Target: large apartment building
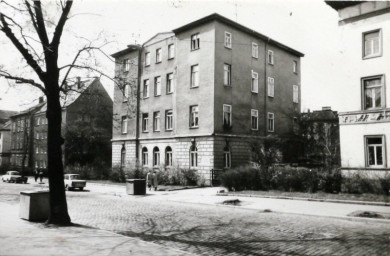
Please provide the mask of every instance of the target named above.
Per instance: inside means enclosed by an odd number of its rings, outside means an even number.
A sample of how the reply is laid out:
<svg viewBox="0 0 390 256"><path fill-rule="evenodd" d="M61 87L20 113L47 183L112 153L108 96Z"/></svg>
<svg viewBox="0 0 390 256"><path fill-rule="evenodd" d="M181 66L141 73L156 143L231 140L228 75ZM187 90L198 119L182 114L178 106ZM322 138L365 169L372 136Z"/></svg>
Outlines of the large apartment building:
<svg viewBox="0 0 390 256"><path fill-rule="evenodd" d="M389 171L390 150L388 150L390 143L390 110L389 106L390 96L390 89L385 87L389 84L390 70L390 1L330 1L326 3L339 12L339 25L343 33L342 51L344 60L345 78L340 86L347 97L345 101L345 107L339 114L340 131L341 163L344 173L362 172L370 174L383 175Z"/></svg>
<svg viewBox="0 0 390 256"><path fill-rule="evenodd" d="M130 45L125 49L112 55L116 60L115 72L118 83L114 92L114 117L112 146L113 152L112 164L132 169L138 164L150 169L154 168L162 170L167 167L194 168L210 185L212 178L212 170L221 170L246 164L250 161L251 154L250 143L272 136L289 137L293 132L293 126L300 114L300 59L303 54L264 35L217 14L216 13L175 29L171 32L159 33L142 45Z"/></svg>

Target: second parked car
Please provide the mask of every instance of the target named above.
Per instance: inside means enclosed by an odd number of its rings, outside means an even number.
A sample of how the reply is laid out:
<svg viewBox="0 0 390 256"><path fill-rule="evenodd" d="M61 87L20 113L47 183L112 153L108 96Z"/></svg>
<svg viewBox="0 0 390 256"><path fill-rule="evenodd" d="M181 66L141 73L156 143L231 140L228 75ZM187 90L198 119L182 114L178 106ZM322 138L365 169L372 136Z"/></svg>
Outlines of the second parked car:
<svg viewBox="0 0 390 256"><path fill-rule="evenodd" d="M86 180L82 180L78 174L65 174L64 177L65 189L70 190L77 188L81 190L83 190L86 185Z"/></svg>

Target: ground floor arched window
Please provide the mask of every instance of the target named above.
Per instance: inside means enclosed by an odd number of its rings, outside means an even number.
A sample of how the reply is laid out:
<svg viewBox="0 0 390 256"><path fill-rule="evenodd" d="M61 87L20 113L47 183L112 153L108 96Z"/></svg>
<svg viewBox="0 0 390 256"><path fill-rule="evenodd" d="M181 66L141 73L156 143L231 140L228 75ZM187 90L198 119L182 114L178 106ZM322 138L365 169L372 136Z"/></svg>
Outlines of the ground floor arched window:
<svg viewBox="0 0 390 256"><path fill-rule="evenodd" d="M158 147L154 147L153 152L153 166L159 166L160 164L160 152Z"/></svg>
<svg viewBox="0 0 390 256"><path fill-rule="evenodd" d="M192 145L190 149L190 167L197 167L198 165L198 151L196 146L194 145Z"/></svg>
<svg viewBox="0 0 390 256"><path fill-rule="evenodd" d="M121 162L121 168L124 168L126 164L126 150L124 145L121 150L121 159L120 164Z"/></svg>
<svg viewBox="0 0 390 256"><path fill-rule="evenodd" d="M169 145L167 148L166 146L165 155L165 165L168 166L172 166L173 164L173 160L172 155L173 157L172 149Z"/></svg>
<svg viewBox="0 0 390 256"><path fill-rule="evenodd" d="M148 151L146 147L143 147L142 150L142 165L144 166L148 165Z"/></svg>
<svg viewBox="0 0 390 256"><path fill-rule="evenodd" d="M224 150L224 168L231 168L231 152L229 148L230 147L225 147Z"/></svg>

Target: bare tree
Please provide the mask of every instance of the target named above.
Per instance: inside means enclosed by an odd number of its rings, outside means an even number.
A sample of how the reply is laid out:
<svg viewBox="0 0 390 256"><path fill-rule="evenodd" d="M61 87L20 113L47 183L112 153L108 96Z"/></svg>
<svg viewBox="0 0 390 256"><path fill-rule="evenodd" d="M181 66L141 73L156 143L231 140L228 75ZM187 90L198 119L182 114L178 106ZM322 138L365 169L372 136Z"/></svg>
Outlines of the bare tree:
<svg viewBox="0 0 390 256"><path fill-rule="evenodd" d="M48 143L47 147L48 157L48 169L50 196L50 213L48 223L65 225L69 225L71 222L68 212L63 179L63 170L61 146L64 140L61 136L61 116L60 93L69 74L70 68L60 83L60 69L58 65L59 51L60 42L73 2L72 0L59 1L60 16L58 22L55 24L45 18L45 12L40 0L32 1L26 0L17 5L13 5L13 3L2 0L0 2L0 29L22 56L29 67L33 70L40 81L20 76L15 75L3 69L0 70L0 76L18 83L26 83L40 89L47 96L47 110L46 114L48 121ZM22 21L32 24L34 34L26 34ZM50 40L47 26L54 26L51 39Z"/></svg>

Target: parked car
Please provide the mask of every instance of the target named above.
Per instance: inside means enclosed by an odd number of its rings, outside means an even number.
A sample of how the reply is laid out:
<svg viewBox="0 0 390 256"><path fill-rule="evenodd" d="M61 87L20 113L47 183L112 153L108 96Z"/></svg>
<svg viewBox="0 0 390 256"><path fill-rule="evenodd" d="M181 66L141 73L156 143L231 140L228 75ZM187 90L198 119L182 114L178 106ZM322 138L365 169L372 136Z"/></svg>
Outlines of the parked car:
<svg viewBox="0 0 390 256"><path fill-rule="evenodd" d="M9 171L4 175L2 175L2 181L5 182L22 183L27 183L28 178L24 176L20 175L20 173L16 171Z"/></svg>
<svg viewBox="0 0 390 256"><path fill-rule="evenodd" d="M66 174L65 173L64 178L65 189L70 190L77 188L81 190L83 190L86 185L86 180L82 180L78 174Z"/></svg>

